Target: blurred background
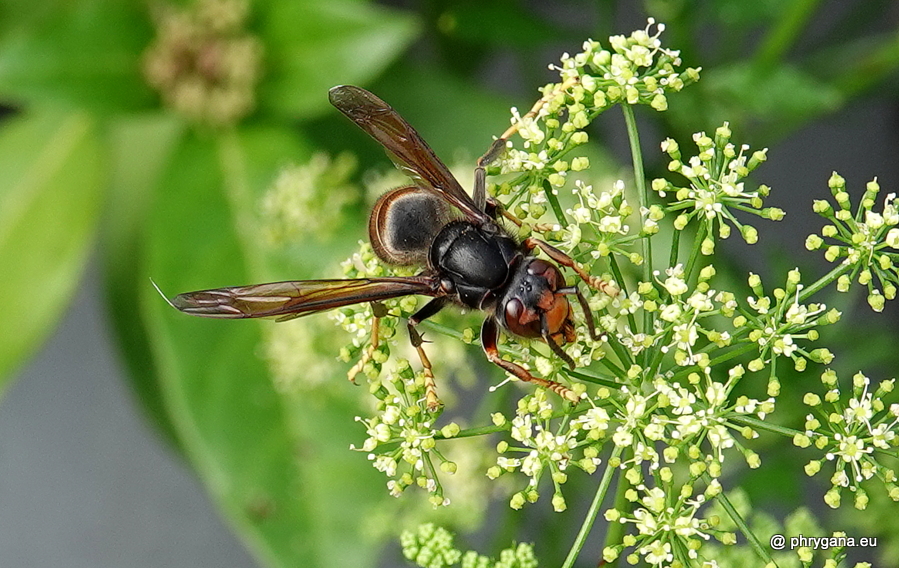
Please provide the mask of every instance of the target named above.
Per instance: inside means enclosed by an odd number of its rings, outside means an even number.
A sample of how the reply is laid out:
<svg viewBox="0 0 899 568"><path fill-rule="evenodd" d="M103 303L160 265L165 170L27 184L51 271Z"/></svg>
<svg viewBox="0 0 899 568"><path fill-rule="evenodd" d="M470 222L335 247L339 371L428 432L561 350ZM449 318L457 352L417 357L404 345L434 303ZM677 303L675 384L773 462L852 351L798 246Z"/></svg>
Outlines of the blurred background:
<svg viewBox="0 0 899 568"><path fill-rule="evenodd" d="M9 566L373 566L397 564L397 548L383 528L429 517L430 507L407 494L402 504L386 496L383 477L348 446L365 438L357 423L364 393L345 384L346 365L333 358L346 340L323 315L308 328L268 323L187 321L161 302L149 278L167 292L286 279L336 276L365 233L370 181L391 169L381 150L327 104L327 89L340 83L366 86L401 112L468 185L473 161L508 124L509 107L529 108L562 52L576 53L584 41L645 28L648 15L667 25L662 44L681 51L686 66L703 67L701 82L670 98L668 113L637 109L650 176L665 168L657 143L668 135L688 146L690 133L730 122L735 140L770 149L768 161L754 176L774 189L768 203L788 211L785 223L760 225L760 244L726 243L735 274L770 271L778 280L799 261L806 274L822 274L828 267L802 244L822 224L811 211L811 199L828 197L827 179L837 169L855 197L875 175L886 193L899 187L899 5L887 0L556 2L433 0L422 2L200 0L174 3L102 0L0 1L0 524L0 562ZM894 307L885 314L844 330L837 365L885 379L895 373ZM522 530L510 535L491 529L472 539L488 553L504 537L527 540L543 522L578 524L583 508L574 504L564 516L537 505L515 520L473 507L442 519L461 531L476 531L486 516ZM629 158L622 117L614 108L591 127L592 150L608 158L605 175L625 176ZM749 484L787 487L787 507L819 500L803 478L787 479L778 467L795 459L788 450L765 454L766 466ZM872 513L829 520L829 527L863 536L883 535L883 558L898 558L895 529L875 521L893 504L873 502ZM852 319L868 311L862 296L833 298ZM538 543L552 560L570 544L563 531L558 543ZM293 193L309 216L298 220L284 213ZM479 365L477 348L465 352L466 365Z"/></svg>

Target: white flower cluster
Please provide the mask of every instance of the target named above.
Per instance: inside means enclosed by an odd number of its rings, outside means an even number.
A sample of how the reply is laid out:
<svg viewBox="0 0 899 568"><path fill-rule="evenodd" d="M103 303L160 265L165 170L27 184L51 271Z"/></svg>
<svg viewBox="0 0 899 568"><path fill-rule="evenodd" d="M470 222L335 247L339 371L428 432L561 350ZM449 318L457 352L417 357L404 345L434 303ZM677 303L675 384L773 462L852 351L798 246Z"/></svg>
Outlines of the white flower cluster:
<svg viewBox="0 0 899 568"><path fill-rule="evenodd" d="M881 213L873 210L880 187L876 179L869 182L856 212L852 212L852 204L843 178L834 172L829 181L831 192L837 205L836 209L827 200L815 200L813 210L830 222L821 229L821 235L813 234L806 239L806 247L810 250L824 249L825 259L832 263L842 259L840 267L841 273L837 281L837 290L847 292L854 280L868 289L868 304L876 311L882 311L886 301L896 298L899 281L899 226L899 207L895 192L885 196ZM827 244L824 239L835 241L840 244Z"/></svg>
<svg viewBox="0 0 899 568"><path fill-rule="evenodd" d="M430 494L429 500L435 506L444 506L450 504L440 483L438 469L444 473L455 473L456 464L446 459L437 448L437 439L453 438L460 431L459 427L452 422L439 430L434 429L432 415L424 410L424 381L422 373L413 373L407 360L398 360L398 370L390 372L384 381L373 381L369 387L379 399L377 415L369 418L357 417L357 421L364 425L368 436L360 448L350 447L367 453L374 467L390 478L387 484L390 494L399 497L409 486L417 485Z"/></svg>
<svg viewBox="0 0 899 568"><path fill-rule="evenodd" d="M268 243L283 246L309 238L317 239L329 236L340 226L340 214L342 209L351 202L356 191L353 187L350 178L356 168L356 159L350 154L341 154L333 159L325 153L315 153L306 164L288 166L282 169L271 187L262 198L260 216L264 238Z"/></svg>
<svg viewBox="0 0 899 568"><path fill-rule="evenodd" d="M594 440L601 438L608 424L608 416L602 408L589 409L584 415L553 431L551 426L554 410L544 390L520 399L516 415L510 422L510 437L520 445L512 445L502 441L498 447L499 454L517 454L521 457L499 456L496 464L487 471L488 477L494 478L517 470L530 478L527 488L515 494L510 502L513 508L519 509L527 502L535 502L539 496L537 488L542 476L547 470L554 486L553 506L556 511L563 511L567 508L560 486L567 481L566 469L572 464L590 473L595 471L600 462L597 451L589 446L581 450L578 457L574 454L583 439ZM499 426L507 424L506 418L497 412L494 416L494 423Z"/></svg>
<svg viewBox="0 0 899 568"><path fill-rule="evenodd" d="M890 497L894 500L899 500L896 471L878 460L877 452L893 453L899 444L896 430L899 425L899 404L885 405L882 399L895 389L895 379L882 381L872 393L870 378L859 372L853 378L852 396L845 403L841 398L838 377L834 371L828 370L820 377L827 390L823 397L814 393L807 393L803 401L814 410L806 417L805 432L794 436L794 444L800 447L814 446L824 452L823 458L810 461L804 469L808 475L816 475L827 461L835 467L830 479L832 486L823 499L832 507L839 507L841 500L841 493L845 488L855 494L854 504L857 509L867 508L868 494L861 486L862 482L878 477L886 484Z"/></svg>
<svg viewBox="0 0 899 568"><path fill-rule="evenodd" d="M663 567L698 564L700 543L714 536L723 542L735 542L734 534L716 530L713 523L699 516L699 509L721 492L722 488L717 479L713 479L700 494L694 496L694 478L678 487L674 482L674 473L668 468L663 468L659 475L662 486L649 487L641 483L628 490L624 496L633 504L632 513L623 512L615 508L609 509L604 514L607 521L633 525L637 533L626 535L621 544L605 547L602 558L607 562L615 562L625 548L632 547L635 551L626 557L629 564L637 564L640 558L649 565Z"/></svg>
<svg viewBox="0 0 899 568"><path fill-rule="evenodd" d="M770 189L763 185L753 190L747 189L743 180L766 159L766 149L749 154L749 145L743 145L738 149L730 141L731 133L727 123L717 129L713 138L702 132L695 133L693 139L699 151L697 155L689 157L685 164L678 143L670 138L662 142L661 148L671 159L668 165L669 170L678 173L690 182L687 187L679 187L664 178L653 179L652 187L662 198L673 192L676 200L665 207L666 212L678 213L673 226L680 231L693 221L700 224L703 255L711 255L714 251L714 241L710 236L716 234L720 238L729 238L732 226L737 227L748 244L756 243L759 235L754 227L742 223L734 216L732 209L755 214L769 220L781 220L785 212L776 208L760 208Z"/></svg>

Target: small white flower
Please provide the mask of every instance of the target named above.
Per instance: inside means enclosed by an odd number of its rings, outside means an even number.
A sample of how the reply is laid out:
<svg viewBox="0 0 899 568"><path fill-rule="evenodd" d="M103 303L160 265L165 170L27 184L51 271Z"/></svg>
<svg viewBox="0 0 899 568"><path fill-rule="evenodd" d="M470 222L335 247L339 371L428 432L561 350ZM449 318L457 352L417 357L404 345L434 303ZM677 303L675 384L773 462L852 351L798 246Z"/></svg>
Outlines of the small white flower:
<svg viewBox="0 0 899 568"><path fill-rule="evenodd" d="M606 410L600 407L589 408L586 413L572 422L572 425L590 431L595 430L604 431L608 429L609 422L610 418Z"/></svg>
<svg viewBox="0 0 899 568"><path fill-rule="evenodd" d="M849 407L843 412L847 423L868 423L873 415L873 410L871 404L871 395L867 393L858 399L854 398L849 400Z"/></svg>
<svg viewBox="0 0 899 568"><path fill-rule="evenodd" d="M633 441L633 435L629 430L622 426L620 426L613 435L612 439L614 444L619 447L627 447L632 445Z"/></svg>
<svg viewBox="0 0 899 568"><path fill-rule="evenodd" d="M674 557L671 551L671 543L659 540L655 540L648 545L640 548L640 552L648 564L658 566L672 561Z"/></svg>
<svg viewBox="0 0 899 568"><path fill-rule="evenodd" d="M893 441L896 437L896 432L891 429L889 425L885 424L881 424L871 430L872 444L879 449L888 450L892 445Z"/></svg>
<svg viewBox="0 0 899 568"><path fill-rule="evenodd" d="M681 307L677 304L671 304L663 306L659 313L659 318L665 321L669 322L673 322L678 320L682 312Z"/></svg>
<svg viewBox="0 0 899 568"><path fill-rule="evenodd" d="M521 442L526 442L532 438L532 424L531 417L528 413L517 417L512 420L512 425L511 434L512 438Z"/></svg>
<svg viewBox="0 0 899 568"><path fill-rule="evenodd" d="M598 226L599 230L606 233L621 233L623 229L621 217L616 215L608 215L602 217Z"/></svg>
<svg viewBox="0 0 899 568"><path fill-rule="evenodd" d="M895 249L899 249L899 228L891 228L887 233L885 239L886 244L890 247Z"/></svg>
<svg viewBox="0 0 899 568"><path fill-rule="evenodd" d="M497 459L497 465L504 469L511 470L520 467L521 463L521 460L517 458L508 458L500 455Z"/></svg>
<svg viewBox="0 0 899 568"><path fill-rule="evenodd" d="M584 206L580 206L568 211L574 218L575 222L580 223L586 223L590 221L591 217L591 210Z"/></svg>
<svg viewBox="0 0 899 568"><path fill-rule="evenodd" d="M884 219L882 215L876 212L868 210L865 214L865 224L869 229L875 230L881 228L884 224Z"/></svg>
<svg viewBox="0 0 899 568"><path fill-rule="evenodd" d="M698 312L706 312L714 309L714 305L711 298L714 294L714 291L709 291L705 293L701 292L696 292L687 299L686 304Z"/></svg>
<svg viewBox="0 0 899 568"><path fill-rule="evenodd" d="M684 294L688 291L688 287L686 283L682 278L675 276L670 276L663 283L664 288L673 296L679 296Z"/></svg>
<svg viewBox="0 0 899 568"><path fill-rule="evenodd" d="M705 394L705 397L711 407L720 407L726 402L727 396L727 390L724 384L715 382L713 382L708 387Z"/></svg>

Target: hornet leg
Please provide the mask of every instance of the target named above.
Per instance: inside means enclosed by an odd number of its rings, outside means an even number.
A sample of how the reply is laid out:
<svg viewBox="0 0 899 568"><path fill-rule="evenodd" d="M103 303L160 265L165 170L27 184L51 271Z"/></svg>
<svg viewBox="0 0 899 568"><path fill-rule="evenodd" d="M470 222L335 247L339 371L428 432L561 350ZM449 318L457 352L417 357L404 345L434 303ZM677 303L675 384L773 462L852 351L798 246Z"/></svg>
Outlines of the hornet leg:
<svg viewBox="0 0 899 568"><path fill-rule="evenodd" d="M502 359L497 347L498 328L494 319L490 317L484 321L481 333L482 345L488 360L523 381L530 382L554 392L563 398L573 403L579 402L579 395L567 387L559 383L534 376L527 370L518 364Z"/></svg>
<svg viewBox="0 0 899 568"><path fill-rule="evenodd" d="M379 338L380 320L387 315L387 309L381 302L371 302L372 314L373 314L372 323L372 327L369 346L365 350L361 358L347 373L348 380L355 384L355 378L363 369L366 363L371 360L372 355L377 349L379 345Z"/></svg>
<svg viewBox="0 0 899 568"><path fill-rule="evenodd" d="M584 316L590 335L593 340L599 340L600 336L597 332L593 316L586 299L577 287L578 286L570 286L572 287L560 288L555 293L568 295L572 294L576 295L583 312Z"/></svg>
<svg viewBox="0 0 899 568"><path fill-rule="evenodd" d="M411 342L417 351L424 371L426 405L428 410L433 412L439 408L442 404L437 395L435 382L431 364L423 348L425 341L416 328L421 322L439 312L449 301L448 297L439 297L433 299L408 319L408 330Z"/></svg>
<svg viewBox="0 0 899 568"><path fill-rule="evenodd" d="M618 287L614 283L605 281L601 278L589 274L573 259L562 251L543 241L532 237L528 237L523 244L529 251L539 247L543 251L553 260L559 264L573 269L578 275L583 280L591 287L613 297L617 295L619 291Z"/></svg>
<svg viewBox="0 0 899 568"><path fill-rule="evenodd" d="M475 171L473 198L475 203L480 210L484 210L486 201L486 167L503 153L506 147L506 143L511 136L519 130L520 121L509 127L502 135L493 142L485 154L478 159ZM533 118L560 93L577 84L578 78L569 78L551 92L545 95L535 103L531 110L522 117L522 121Z"/></svg>

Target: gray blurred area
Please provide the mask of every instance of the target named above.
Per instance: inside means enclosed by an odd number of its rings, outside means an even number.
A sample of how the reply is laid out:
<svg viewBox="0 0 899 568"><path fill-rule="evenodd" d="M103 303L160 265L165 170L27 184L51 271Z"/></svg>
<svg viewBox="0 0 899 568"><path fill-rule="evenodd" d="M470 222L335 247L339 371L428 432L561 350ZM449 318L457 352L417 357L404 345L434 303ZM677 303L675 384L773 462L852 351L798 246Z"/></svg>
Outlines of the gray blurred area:
<svg viewBox="0 0 899 568"><path fill-rule="evenodd" d="M35 359L23 368L0 402L0 566L14 568L69 568L142 567L241 568L257 565L223 523L194 474L148 423L129 389L124 366L119 361L104 312L100 276L97 266L91 263L80 290L58 328Z"/></svg>

